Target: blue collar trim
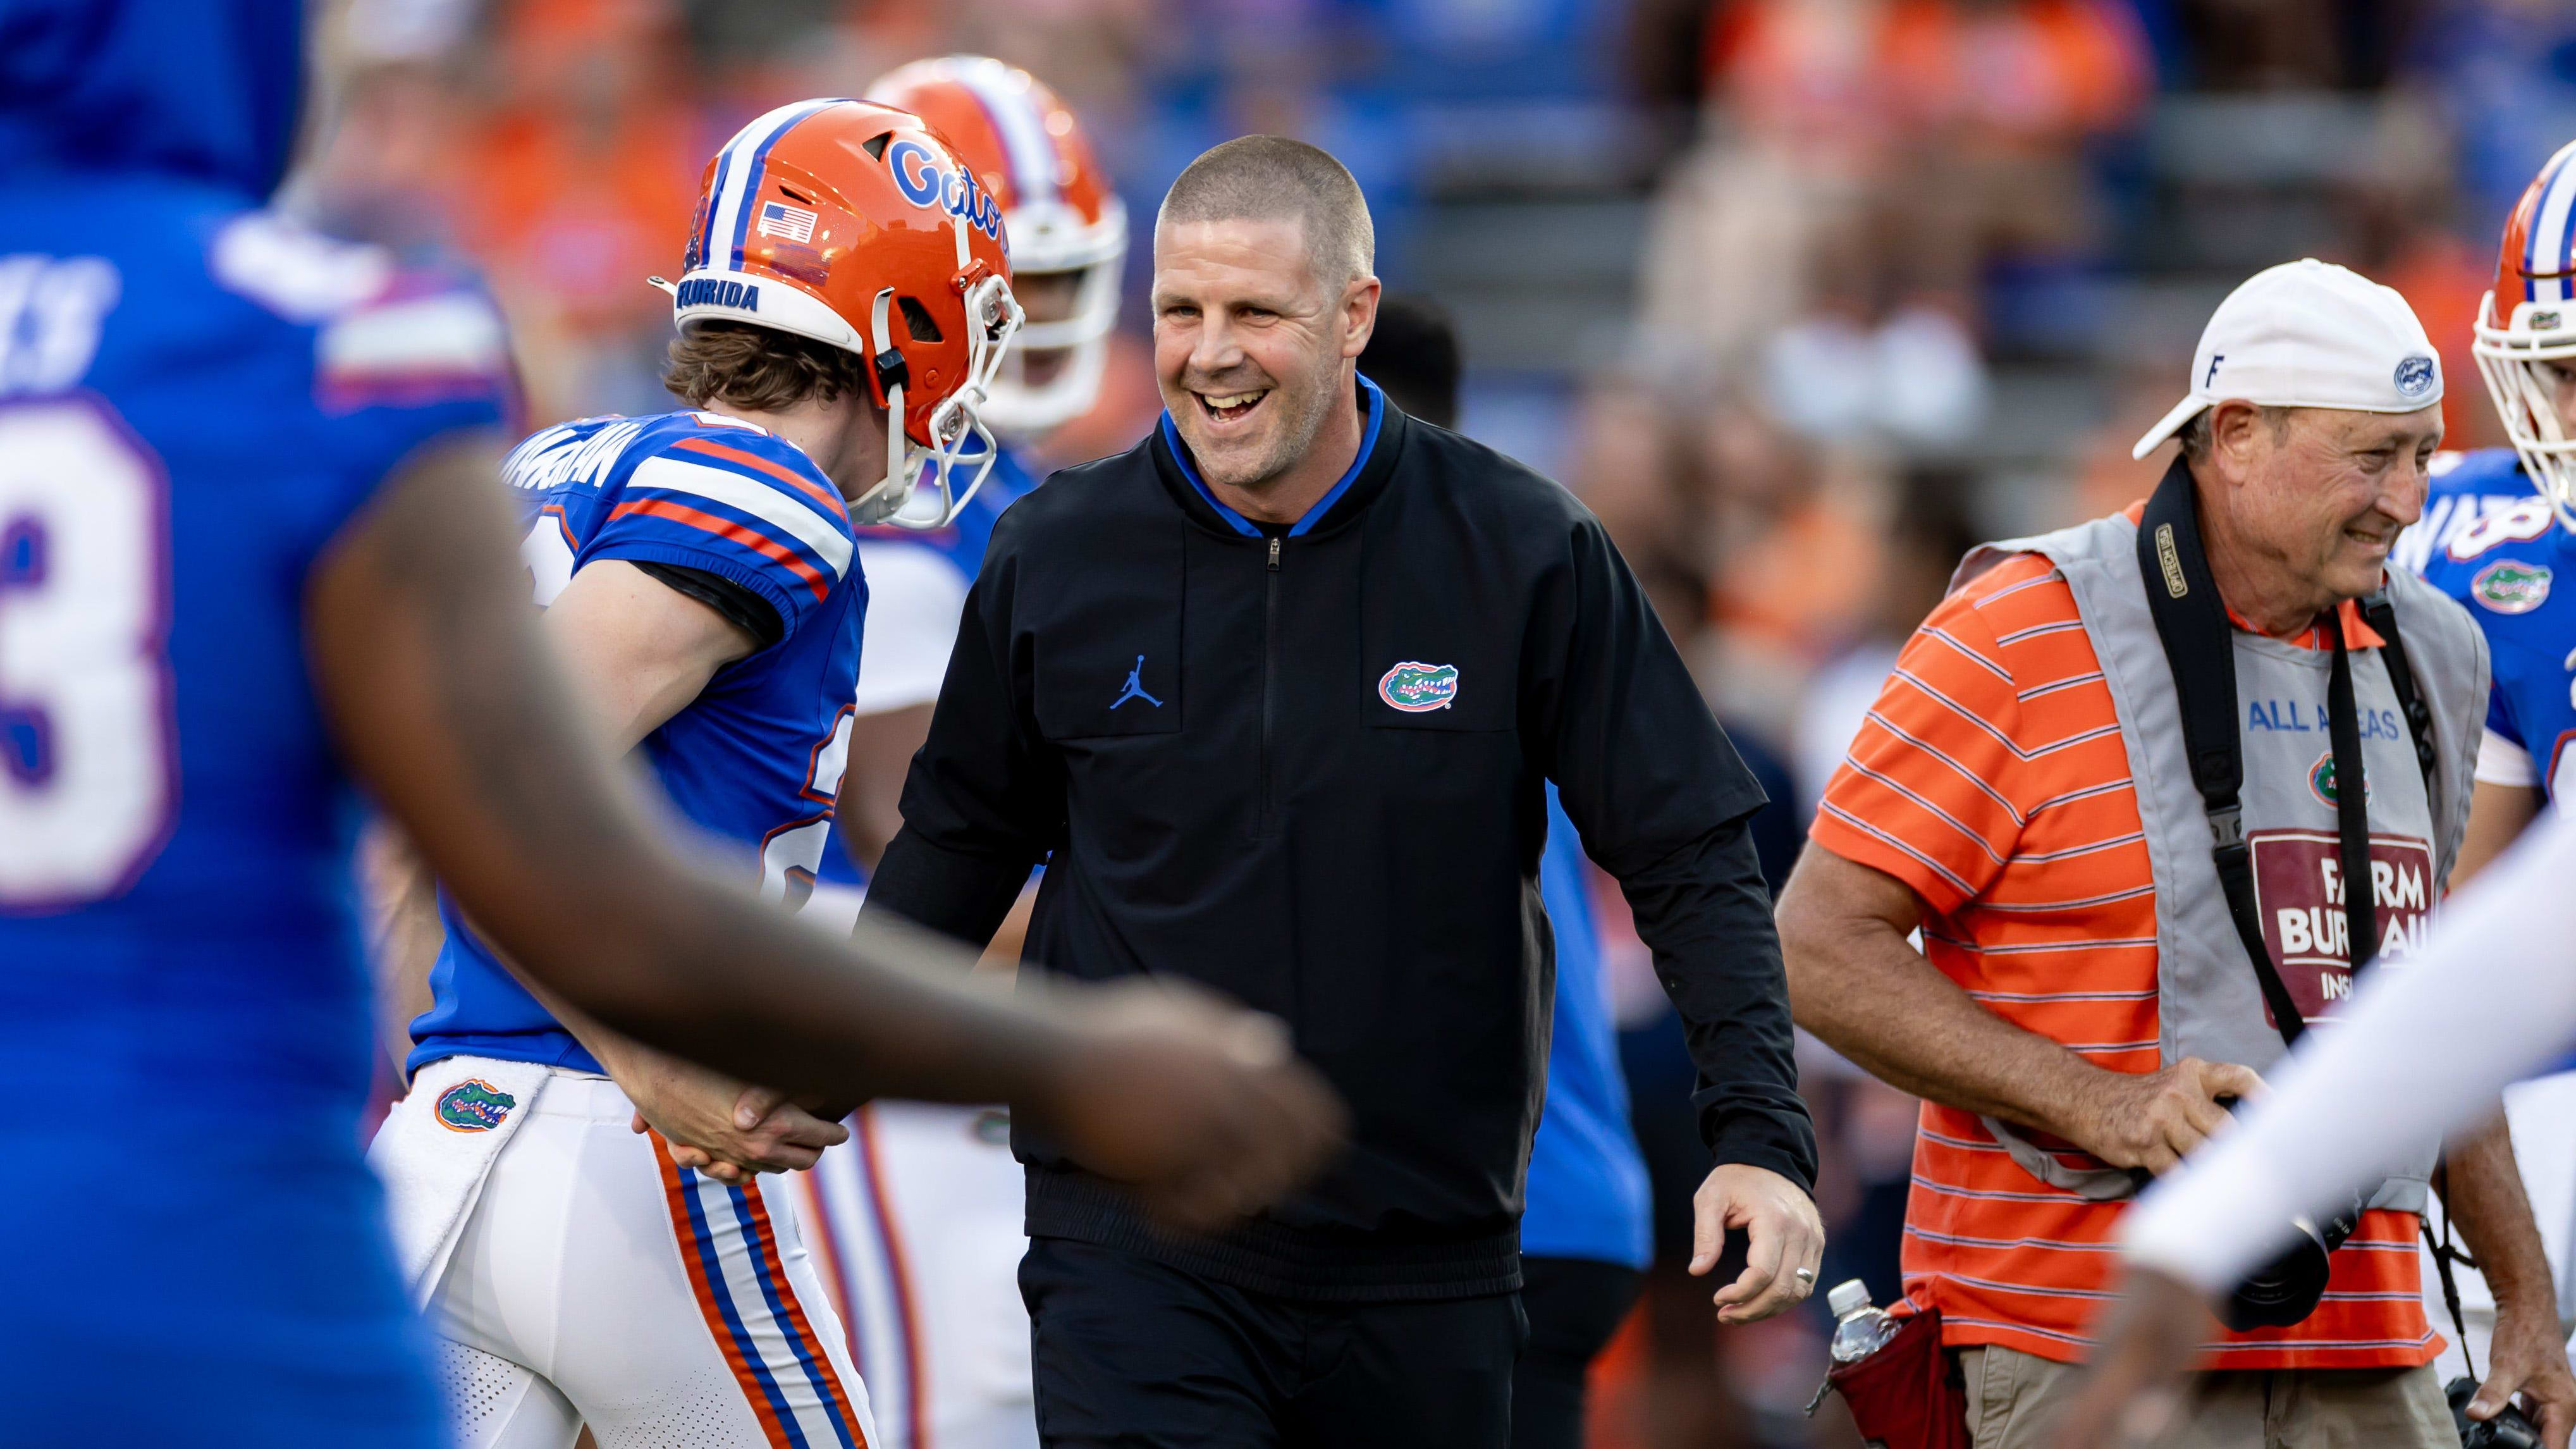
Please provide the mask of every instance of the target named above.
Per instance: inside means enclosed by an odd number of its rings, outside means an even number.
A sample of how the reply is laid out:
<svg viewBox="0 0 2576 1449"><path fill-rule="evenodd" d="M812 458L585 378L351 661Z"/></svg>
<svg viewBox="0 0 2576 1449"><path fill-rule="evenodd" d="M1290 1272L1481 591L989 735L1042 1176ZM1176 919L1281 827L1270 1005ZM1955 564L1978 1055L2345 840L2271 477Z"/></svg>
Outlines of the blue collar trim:
<svg viewBox="0 0 2576 1449"><path fill-rule="evenodd" d="M1381 389L1364 376L1357 377L1368 408L1362 441L1355 457L1340 479L1288 529L1288 537L1302 537L1332 509L1370 461L1383 421L1385 402ZM1202 479L1182 441L1168 409L1158 422L1167 446L1187 480L1216 513L1240 536L1262 537L1261 528L1217 499Z"/></svg>

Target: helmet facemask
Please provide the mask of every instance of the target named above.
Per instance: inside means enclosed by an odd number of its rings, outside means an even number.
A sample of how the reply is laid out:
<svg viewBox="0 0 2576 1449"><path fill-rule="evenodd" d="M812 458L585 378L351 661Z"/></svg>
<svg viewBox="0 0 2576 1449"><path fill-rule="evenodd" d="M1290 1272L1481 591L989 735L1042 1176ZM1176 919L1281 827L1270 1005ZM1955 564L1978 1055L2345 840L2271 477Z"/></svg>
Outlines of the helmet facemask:
<svg viewBox="0 0 2576 1449"><path fill-rule="evenodd" d="M2472 347L2482 377L2524 469L2543 496L2549 499L2562 526L2576 532L2576 441L2559 412L2559 368L2576 371L2576 328L2563 335L2526 326L2531 304L2521 304L2507 327L2492 326L2497 299L2491 292L2481 307Z"/></svg>
<svg viewBox="0 0 2576 1449"><path fill-rule="evenodd" d="M980 414L1011 342L1026 320L1004 277L988 274L967 287L963 300L969 327L966 376L959 386L933 408L927 423L928 444L917 443L907 434L904 373L884 363L894 349L890 326L894 289L880 290L871 308L871 343L886 381L887 472L851 505L854 524L885 524L925 531L947 527L975 496L994 465L998 444ZM973 469L960 489L956 474L961 462ZM936 488L936 505L919 486L926 482Z"/></svg>
<svg viewBox="0 0 2576 1449"><path fill-rule="evenodd" d="M1009 436L1025 439L1040 436L1086 413L1097 400L1120 299L1122 253L1081 266L1072 314L1060 320L1025 323L1007 354L981 413L989 424ZM1026 381L1026 364L1031 353L1064 352L1057 374L1040 384Z"/></svg>

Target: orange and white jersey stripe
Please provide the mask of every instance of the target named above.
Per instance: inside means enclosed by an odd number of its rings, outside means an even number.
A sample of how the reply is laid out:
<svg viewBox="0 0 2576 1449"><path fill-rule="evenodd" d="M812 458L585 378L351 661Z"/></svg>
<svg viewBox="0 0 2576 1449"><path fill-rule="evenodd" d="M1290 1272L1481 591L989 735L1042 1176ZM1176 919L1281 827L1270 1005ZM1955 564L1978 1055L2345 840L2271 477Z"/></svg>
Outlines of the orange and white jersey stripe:
<svg viewBox="0 0 2576 1449"><path fill-rule="evenodd" d="M2149 856L2111 694L2070 590L2046 558L2028 554L2002 563L1943 602L1913 636L1820 804L1811 837L1818 846L1904 881L1923 903L1923 947L1932 963L1988 1010L2109 1070L2146 1073L2161 1065L2156 905ZM2014 1163L1973 1113L1926 1102L1920 1118L1902 1259L1909 1301L1941 1309L1948 1344L1999 1344L2061 1361L2081 1358L2095 1311L2112 1290L2120 1204L2095 1202L2043 1183ZM2431 1360L2439 1346L2419 1302L2414 1215L2373 1212L2339 1253L2323 1306L2299 1326L2234 1335L2213 1346L2212 1366L2238 1369L2406 1367ZM2068 1143L2041 1141L2076 1165L2101 1165Z"/></svg>

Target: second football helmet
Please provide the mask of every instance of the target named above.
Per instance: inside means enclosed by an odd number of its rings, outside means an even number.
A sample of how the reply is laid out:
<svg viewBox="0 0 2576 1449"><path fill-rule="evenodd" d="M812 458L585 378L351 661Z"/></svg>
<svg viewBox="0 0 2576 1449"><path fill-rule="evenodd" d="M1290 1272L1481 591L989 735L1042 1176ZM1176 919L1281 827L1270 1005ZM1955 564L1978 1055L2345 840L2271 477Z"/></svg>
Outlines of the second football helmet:
<svg viewBox="0 0 2576 1449"><path fill-rule="evenodd" d="M1041 434L1087 411L1098 397L1110 334L1115 323L1128 236L1124 206L1102 173L1077 119L1052 90L1025 71L987 57L951 56L908 63L868 86L869 99L915 113L931 124L990 184L1000 200L1010 238L1015 278L1068 273L1076 274L1074 310L1066 318L1025 323L992 389L983 414L994 427L1021 438ZM1033 355L1059 350L1065 354L1057 371L1041 383L1028 380Z"/></svg>
<svg viewBox="0 0 2576 1449"><path fill-rule="evenodd" d="M893 521L921 527L944 527L981 484L994 458L983 406L1023 316L1012 294L1001 204L977 169L910 113L863 101L818 99L782 106L745 125L707 165L682 277L671 289L681 329L722 321L772 328L842 347L863 356L873 399L888 410L887 471L851 507L855 523ZM924 480L939 491L939 508L903 507Z"/></svg>
<svg viewBox="0 0 2576 1449"><path fill-rule="evenodd" d="M2551 501L2563 526L2576 530L2576 438L2561 415L2560 398L2576 401L2576 141L2552 156L2522 196L2505 226L2494 288L2483 298L2473 337L2473 353L2511 441L2536 487Z"/></svg>

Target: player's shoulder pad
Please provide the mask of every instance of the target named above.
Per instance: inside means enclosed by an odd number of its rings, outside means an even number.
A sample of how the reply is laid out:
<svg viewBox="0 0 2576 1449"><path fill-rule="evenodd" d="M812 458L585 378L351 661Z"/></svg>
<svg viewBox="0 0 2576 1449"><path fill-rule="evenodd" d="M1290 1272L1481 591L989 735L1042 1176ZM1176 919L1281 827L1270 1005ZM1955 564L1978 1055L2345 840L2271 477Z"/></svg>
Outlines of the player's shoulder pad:
<svg viewBox="0 0 2576 1449"><path fill-rule="evenodd" d="M2428 466L2430 495L2476 495L2537 492L2528 477L2523 473L2518 455L2512 448L2498 447L2465 451L2443 451L2435 453Z"/></svg>
<svg viewBox="0 0 2576 1449"><path fill-rule="evenodd" d="M460 396L508 394L513 384L506 326L491 299L475 279L461 270L404 267L385 248L329 238L271 211L253 211L234 217L216 232L209 250L209 271L222 286L288 322L315 327L316 393L332 412L367 406L416 406Z"/></svg>
<svg viewBox="0 0 2576 1449"><path fill-rule="evenodd" d="M684 410L650 418L621 452L622 476L613 479L629 500L656 493L704 514L715 504L714 518L730 519L784 543L791 540L829 563L835 576L846 575L857 537L846 502L827 474L800 448L762 427L714 413Z"/></svg>

